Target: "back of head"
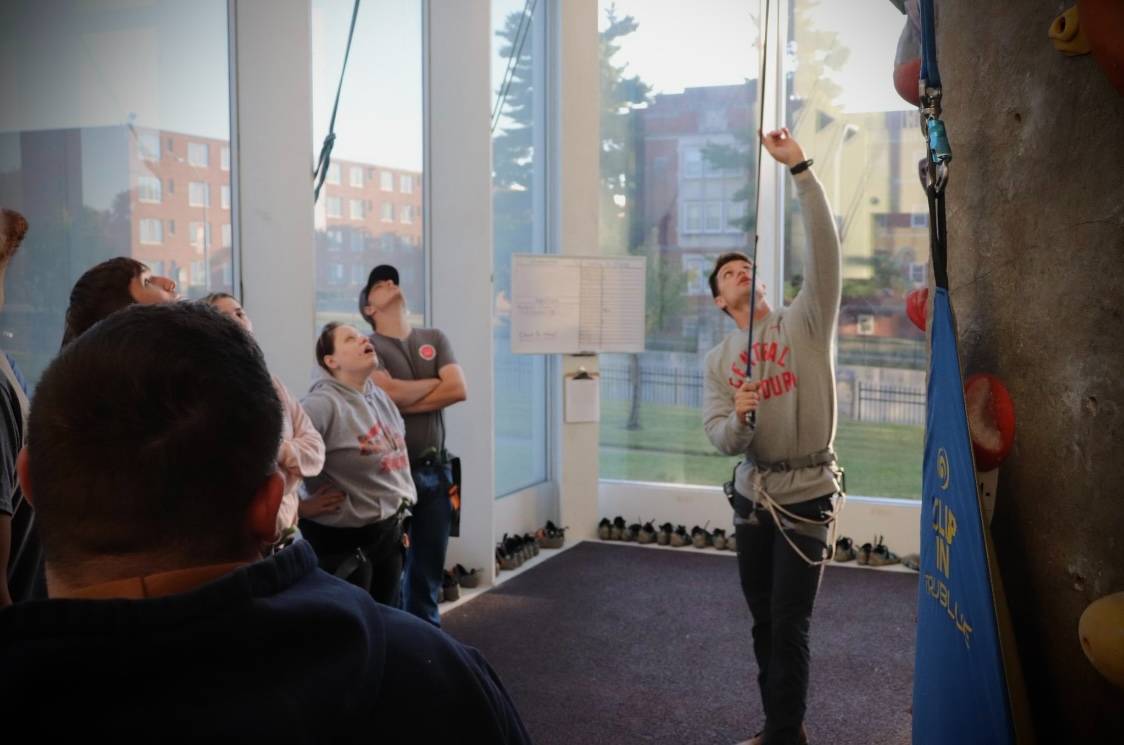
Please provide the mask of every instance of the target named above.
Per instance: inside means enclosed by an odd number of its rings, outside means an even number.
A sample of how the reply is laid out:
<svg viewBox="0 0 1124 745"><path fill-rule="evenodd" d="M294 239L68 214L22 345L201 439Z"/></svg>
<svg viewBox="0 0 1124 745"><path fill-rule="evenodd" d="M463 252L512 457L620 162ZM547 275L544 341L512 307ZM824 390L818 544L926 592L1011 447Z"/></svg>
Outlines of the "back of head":
<svg viewBox="0 0 1124 745"><path fill-rule="evenodd" d="M47 560L57 571L98 556L160 555L190 557L196 565L236 560L246 548L246 511L256 491L273 471L281 432L281 408L261 353L253 339L231 320L203 304L179 303L166 305L136 305L111 316L67 345L41 378L29 419L28 444L30 482Z"/></svg>
<svg viewBox="0 0 1124 745"><path fill-rule="evenodd" d="M86 271L78 280L72 289L66 315L64 335L62 343L64 347L96 323L114 312L134 303L129 287L133 278L139 277L146 268L140 261L126 257L115 257L99 264Z"/></svg>

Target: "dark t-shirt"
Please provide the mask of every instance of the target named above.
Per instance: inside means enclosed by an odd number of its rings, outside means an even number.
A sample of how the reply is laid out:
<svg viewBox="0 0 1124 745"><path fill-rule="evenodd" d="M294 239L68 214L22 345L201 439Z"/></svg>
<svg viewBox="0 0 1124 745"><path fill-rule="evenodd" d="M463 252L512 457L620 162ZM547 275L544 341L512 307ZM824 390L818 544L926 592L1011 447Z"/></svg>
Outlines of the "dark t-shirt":
<svg viewBox="0 0 1124 745"><path fill-rule="evenodd" d="M19 601L42 596L40 576L41 553L34 526L34 514L29 503L22 498L15 467L16 459L24 441L23 415L20 400L10 378L0 373L0 513L11 516L11 539L8 560L8 588L13 601ZM13 372L18 379L18 372L13 365Z"/></svg>
<svg viewBox="0 0 1124 745"><path fill-rule="evenodd" d="M439 377L439 370L446 365L457 364L452 348L446 336L439 329L420 328L413 329L405 341L373 332L369 337L374 345L379 359L379 365L395 379L404 380L419 380ZM442 444L443 424L441 410L417 414L404 414L407 447L410 459L417 460L427 448L440 448Z"/></svg>

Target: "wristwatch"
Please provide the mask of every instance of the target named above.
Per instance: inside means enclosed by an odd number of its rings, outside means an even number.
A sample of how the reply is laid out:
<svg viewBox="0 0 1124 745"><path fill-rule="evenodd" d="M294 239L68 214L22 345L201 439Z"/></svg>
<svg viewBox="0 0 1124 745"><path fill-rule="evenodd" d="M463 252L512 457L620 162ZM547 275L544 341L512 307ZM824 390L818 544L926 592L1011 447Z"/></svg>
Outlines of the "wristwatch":
<svg viewBox="0 0 1124 745"><path fill-rule="evenodd" d="M791 167L789 172L793 175L796 175L808 169L814 163L814 159L807 159Z"/></svg>

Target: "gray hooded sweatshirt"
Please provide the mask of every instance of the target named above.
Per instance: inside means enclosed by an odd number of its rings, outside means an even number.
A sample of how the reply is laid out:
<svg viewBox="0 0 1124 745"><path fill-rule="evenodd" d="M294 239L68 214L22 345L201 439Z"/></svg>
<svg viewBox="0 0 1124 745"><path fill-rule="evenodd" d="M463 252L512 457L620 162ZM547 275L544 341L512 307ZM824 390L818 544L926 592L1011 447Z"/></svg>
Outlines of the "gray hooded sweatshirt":
<svg viewBox="0 0 1124 745"><path fill-rule="evenodd" d="M833 347L841 297L841 257L835 223L822 186L809 169L794 177L809 247L805 257L803 286L792 303L754 322L752 380L761 381L755 428L738 419L734 407L734 394L746 377L748 355L746 330L735 330L709 352L705 360L704 423L707 436L721 453L746 457L736 470L735 483L738 492L751 499L757 498L750 482L755 460L774 463L809 455L833 446L836 420L836 397ZM837 489L831 468L826 465L792 471L763 473L763 487L778 504L793 504L833 493Z"/></svg>
<svg viewBox="0 0 1124 745"><path fill-rule="evenodd" d="M326 484L336 485L345 493L346 497L339 512L319 515L311 519L328 527L359 527L388 518L395 514L403 502L413 506L417 498L405 442L405 426L397 408L384 392L368 380L362 393L323 373L300 403L324 441L326 452L325 464L320 474L304 480L304 498Z"/></svg>

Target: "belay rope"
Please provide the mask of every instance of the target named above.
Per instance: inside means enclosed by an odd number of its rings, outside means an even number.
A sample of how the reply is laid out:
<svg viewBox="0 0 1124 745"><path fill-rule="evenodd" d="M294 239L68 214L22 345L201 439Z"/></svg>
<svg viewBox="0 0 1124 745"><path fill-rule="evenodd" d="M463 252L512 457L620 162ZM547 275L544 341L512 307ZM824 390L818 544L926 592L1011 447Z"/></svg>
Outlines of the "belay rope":
<svg viewBox="0 0 1124 745"><path fill-rule="evenodd" d="M762 505L770 514L778 531L798 556L810 566L819 566L829 563L833 554L837 527L837 517L846 502L845 486L840 471L833 458L831 462L838 498L834 503L832 510L828 517L822 520L796 515L775 501L764 488L762 471L755 468L750 480L756 497L752 502ZM755 195L755 232L751 260L751 281L747 352L747 379L752 379L753 359L753 335L756 304L758 247L761 179L762 143L764 116L771 0L766 0L762 36L762 58L759 78L757 160ZM817 533L821 527L828 529L827 550L824 556L817 560L806 555L787 533L791 531L802 534ZM755 412L750 412L747 422L752 428L756 423Z"/></svg>
<svg viewBox="0 0 1124 745"><path fill-rule="evenodd" d="M335 99L329 125L329 130L322 145L317 164L313 172L314 192L314 204L318 199L321 189L327 175L336 136L334 130L337 112L355 27L360 0L355 0L350 25L348 39Z"/></svg>

